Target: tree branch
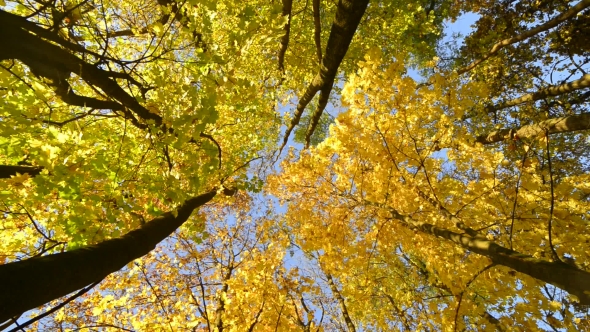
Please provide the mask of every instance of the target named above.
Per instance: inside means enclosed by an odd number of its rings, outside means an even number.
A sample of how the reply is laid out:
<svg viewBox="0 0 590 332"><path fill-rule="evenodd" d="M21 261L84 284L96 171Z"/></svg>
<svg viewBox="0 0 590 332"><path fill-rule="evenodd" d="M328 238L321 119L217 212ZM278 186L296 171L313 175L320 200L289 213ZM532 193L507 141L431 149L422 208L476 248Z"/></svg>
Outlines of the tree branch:
<svg viewBox="0 0 590 332"><path fill-rule="evenodd" d="M284 63L284 58L288 47L290 36L290 32L292 12L292 0L283 0L282 15L287 17L287 22L284 27L285 33L281 39L281 47L279 51L278 58L278 67L281 73L285 74Z"/></svg>
<svg viewBox="0 0 590 332"><path fill-rule="evenodd" d="M483 238L473 237L467 234L461 234L430 224L416 221L408 216L402 215L392 208L385 206L381 206L390 212L392 219L396 219L404 226L416 231L442 238L454 243L465 249L477 254L488 257L495 264L505 266L539 280L563 289L573 295L577 296L581 304L585 305L590 304L590 273L559 261L553 262L538 259L501 246L494 242Z"/></svg>
<svg viewBox="0 0 590 332"><path fill-rule="evenodd" d="M222 150L219 144L211 135L202 132L198 135L200 135L200 137L205 138L211 141L217 147L218 151L218 157L219 161L218 165L219 169L221 168L222 164Z"/></svg>
<svg viewBox="0 0 590 332"><path fill-rule="evenodd" d="M562 84L561 85L551 86L537 91L533 93L527 94L520 97L503 103L499 105L486 108L487 112L493 112L509 107L514 106L528 102L539 100L552 96L557 96L561 95L581 89L585 88L590 87L590 74L584 74L580 79Z"/></svg>
<svg viewBox="0 0 590 332"><path fill-rule="evenodd" d="M322 113L326 106L339 67L349 47L355 32L368 5L369 0L339 0L334 21L331 30L325 53L319 71L307 88L303 95L300 99L293 118L285 133L282 145L279 150L279 154L287 143L291 132L299 122L305 109L319 90L320 94L317 108L313 114L306 135L306 146L309 146L309 140L315 129Z"/></svg>
<svg viewBox="0 0 590 332"><path fill-rule="evenodd" d="M40 174L44 167L36 166L22 166L4 165L0 165L0 178L10 178L19 174L28 174L32 177Z"/></svg>
<svg viewBox="0 0 590 332"><path fill-rule="evenodd" d="M115 73L103 70L84 61L56 45L42 39L40 35L34 35L29 32L30 24L21 22L21 20L13 18L15 15L0 11L0 40L4 46L0 51L0 59L18 59L28 66L34 74L50 79L58 95L68 103L78 106L84 106L102 109L106 108L123 111L127 117L131 118L135 125L145 129L149 126L133 120L133 114L146 121L152 120L159 128L162 124L162 119L159 115L152 113L144 107L132 96L120 87L111 77L115 76L119 78L127 77L130 82L138 83L127 75L123 73ZM79 96L73 93L67 81L71 73L75 73L90 85L98 87L106 94L119 102L105 101ZM51 40L60 39L54 36Z"/></svg>
<svg viewBox="0 0 590 332"><path fill-rule="evenodd" d="M590 113L582 113L582 114L556 118L551 118L536 124L526 125L519 128L502 129L495 131L476 137L475 142L477 142L485 145L508 140L521 139L529 139L537 137L546 133L549 135L569 132L586 130L590 129Z"/></svg>
<svg viewBox="0 0 590 332"><path fill-rule="evenodd" d="M499 319L496 318L489 313L490 312L485 311L483 314L484 319L485 319L491 323L496 329L498 331L503 332L505 331L500 322Z"/></svg>
<svg viewBox="0 0 590 332"><path fill-rule="evenodd" d="M318 59L318 63L321 65L322 61L322 57L321 36L321 32L320 9L320 0L313 0L312 4L314 21L314 39L316 47Z"/></svg>
<svg viewBox="0 0 590 332"><path fill-rule="evenodd" d="M545 23L537 26L534 28L526 31L521 34L514 37L505 39L495 44L488 53L481 58L472 62L471 64L458 70L458 74L460 75L471 70L484 61L498 53L503 48L507 46L524 40L544 31L546 31L556 26L570 18L575 16L578 13L590 6L590 0L582 0L576 5L556 17Z"/></svg>

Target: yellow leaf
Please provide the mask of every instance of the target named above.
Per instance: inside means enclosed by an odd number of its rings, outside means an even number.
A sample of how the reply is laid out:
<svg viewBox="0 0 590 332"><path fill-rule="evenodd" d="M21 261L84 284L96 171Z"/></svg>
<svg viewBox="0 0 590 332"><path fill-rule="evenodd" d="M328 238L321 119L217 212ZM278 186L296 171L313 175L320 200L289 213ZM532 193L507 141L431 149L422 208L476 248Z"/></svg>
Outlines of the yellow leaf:
<svg viewBox="0 0 590 332"><path fill-rule="evenodd" d="M93 308L92 312L94 316L98 316L103 312L103 308L101 307L97 307Z"/></svg>
<svg viewBox="0 0 590 332"><path fill-rule="evenodd" d="M162 23L158 22L154 24L153 27L152 26L154 32L159 35L160 34L164 31L164 28Z"/></svg>
<svg viewBox="0 0 590 332"><path fill-rule="evenodd" d="M560 302L556 301L551 301L550 303L550 307L554 310L560 310L562 306L562 304Z"/></svg>

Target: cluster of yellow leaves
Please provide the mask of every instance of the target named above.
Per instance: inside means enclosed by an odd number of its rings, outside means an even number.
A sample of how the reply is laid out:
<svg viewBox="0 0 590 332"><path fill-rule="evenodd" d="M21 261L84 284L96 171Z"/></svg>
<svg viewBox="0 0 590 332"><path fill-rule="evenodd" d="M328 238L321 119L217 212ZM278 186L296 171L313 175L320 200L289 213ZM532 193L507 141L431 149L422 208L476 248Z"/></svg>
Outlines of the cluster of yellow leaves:
<svg viewBox="0 0 590 332"><path fill-rule="evenodd" d="M322 270L340 280L352 317L360 324L387 329L402 326L449 326L471 324L490 330L497 328L485 317L490 312L501 315L500 324L507 324L514 319L523 322L522 329L537 329L536 323L526 325L524 318L544 319L544 310L556 311L555 303L539 291L540 282L500 267L488 267L489 259L466 251L455 244L412 229L391 214L392 209L415 220L461 233L456 221L503 246L546 259L550 257L547 229L551 200L547 171L542 169L539 157L528 155L529 163L523 164L508 152L474 143L475 128L461 117L488 93L482 83L459 80L455 75L436 72L422 85L404 73L404 65L399 59L388 65L377 48L366 55L356 74L349 76L342 92L343 103L349 107L330 128L330 136L318 146L282 164L284 171L269 180L268 190L282 199L288 206L286 220L303 252L315 255ZM585 243L586 214L590 206L582 197L587 190L586 175L572 175L555 184L552 243L561 258L572 257L582 266L590 263L589 248ZM506 299L509 295L535 304L526 307L527 316L518 319L520 302ZM572 319L563 319L560 326L576 326ZM442 210L448 211L454 218L448 218Z"/></svg>
<svg viewBox="0 0 590 332"><path fill-rule="evenodd" d="M269 40L276 42L280 37L282 19L279 8L274 4L230 6L220 3L203 1L182 9L182 21L170 19L166 26L155 24L168 9L151 0L141 1L104 1L85 11L69 30L90 50L108 49L108 58L136 61L131 74L150 90L143 95L135 85L124 84L124 88L151 112L162 117L164 124L174 129L174 134L162 134L155 128L144 130L134 127L133 122L118 112L69 106L60 99L43 78L32 75L25 66L17 62L10 64L10 70L0 70L0 85L11 88L2 90L0 146L3 164L14 165L22 161L45 168L43 174L20 184L20 178L1 182L3 210L11 217L0 233L4 260L33 255L45 248L43 236L32 225L23 209L27 209L45 235L56 243L69 243L71 248L120 236L161 212L172 209L187 198L196 195L229 175L243 175L245 168L235 171L265 150L278 134L272 89L265 80L274 71L272 53L267 46ZM105 95L72 74L68 81L76 94L104 99ZM16 5L14 11L26 16L46 8ZM118 37L100 38L130 28L132 33ZM50 24L45 17L32 15L41 24ZM13 241L15 227L24 238ZM201 35L201 44L194 42L194 30ZM201 137L201 132L211 136L215 141Z"/></svg>
<svg viewBox="0 0 590 332"><path fill-rule="evenodd" d="M100 287L59 312L52 320L37 326L40 330L49 330L60 326L65 329L76 327L93 326L118 327L141 331L174 331L186 328L194 328L198 330L217 329L221 326L228 331L246 331L253 325L255 330L273 330L278 326L280 330L288 331L297 329L295 316L301 308L297 294L306 291L304 283L295 270L287 270L284 264L284 256L289 242L286 234L273 226L274 220L266 218L255 220L248 210L246 197L239 198L242 205L238 211L226 204L210 205L207 210L208 219L205 227L208 237L197 240L194 232L185 227L148 255L130 264L119 272L111 275L101 282ZM216 219L228 221L217 224Z"/></svg>
<svg viewBox="0 0 590 332"><path fill-rule="evenodd" d="M590 264L587 230L589 177L576 171L576 162L557 164L568 171L553 182L543 156L544 141L514 142L506 148L474 145L474 137L492 126L469 119L490 96L489 85L447 73L438 68L436 58L426 64L433 73L421 84L407 74L405 67L418 61L415 53L428 54L443 18L420 4L384 0L368 7L365 20L373 24L362 24L339 70L347 77L342 93L342 104L349 109L338 116L324 143L283 163L283 172L269 179L267 191L289 205L285 217L249 213L248 198L241 196L231 209L218 202L150 254L105 279L97 289L57 313L52 320L37 323L40 330L75 329L93 326L151 331L191 328L199 330L299 330L342 328L344 312L360 330L438 330L440 326L494 331L500 326L528 331L540 328L537 322L546 318L554 326L580 330L585 321L567 316L569 298L550 287L539 292L540 282L500 266L489 267L489 261L454 244L415 230L391 212L460 233L456 220L488 239L542 259L550 257L547 221L553 222L552 243L561 259L570 258L582 267ZM286 19L278 2L241 3L204 0L183 4L182 20L162 24L158 19L172 11L151 0L139 1L105 1L87 13L77 12L74 32L88 49L105 50L112 59L139 59L131 74L151 89L143 95L136 86L125 86L151 113L159 115L176 134L156 133L158 129L140 130L116 112L70 107L56 97L51 87L19 63L10 63L11 72L0 70L1 97L0 120L2 164L30 162L45 169L40 176L19 175L1 183L0 259L4 262L89 243L119 236L228 176L244 175L243 165L263 150L270 150L278 134L277 99L285 103L302 92L317 70L310 9L303 1L294 4L285 74L278 71L275 59ZM68 80L77 94L109 98L74 75ZM490 3L482 1L469 5L441 3L440 13L450 12L452 18L465 8L486 9ZM330 27L336 6L334 2L321 2L321 26ZM13 9L24 16L43 10L39 4ZM218 148L200 134L211 134L222 149L222 167L218 169ZM131 29L133 33L106 40L99 38L120 29ZM494 60L483 71L499 74L503 60ZM567 140L552 146L552 152L567 148ZM498 35L488 35L484 41L495 41ZM40 23L51 24L47 17L41 16ZM322 30L322 40L326 40L329 30Z"/></svg>

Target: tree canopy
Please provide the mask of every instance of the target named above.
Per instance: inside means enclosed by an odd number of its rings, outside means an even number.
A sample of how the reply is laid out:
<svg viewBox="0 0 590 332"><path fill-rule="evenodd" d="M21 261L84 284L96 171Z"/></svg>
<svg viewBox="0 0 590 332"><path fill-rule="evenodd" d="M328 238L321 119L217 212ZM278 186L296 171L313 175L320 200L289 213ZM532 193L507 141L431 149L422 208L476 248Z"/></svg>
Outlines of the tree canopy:
<svg viewBox="0 0 590 332"><path fill-rule="evenodd" d="M429 0L410 2L395 0L282 1L138 0L0 0L0 330L18 331L490 331L574 331L590 329L590 48L590 1L471 1ZM478 17L466 36L449 35L445 27L467 14Z"/></svg>

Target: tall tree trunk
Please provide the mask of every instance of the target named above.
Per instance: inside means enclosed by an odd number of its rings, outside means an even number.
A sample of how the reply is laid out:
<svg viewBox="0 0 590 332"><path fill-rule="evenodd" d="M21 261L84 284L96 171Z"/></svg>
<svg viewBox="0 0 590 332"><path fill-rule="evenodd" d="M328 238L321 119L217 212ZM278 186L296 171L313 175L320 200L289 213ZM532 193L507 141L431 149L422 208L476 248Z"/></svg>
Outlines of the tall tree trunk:
<svg viewBox="0 0 590 332"><path fill-rule="evenodd" d="M510 100L495 106L486 107L487 112L495 112L502 109L533 101L541 100L553 96L558 96L578 90L590 87L590 74L585 74L579 79L562 84L549 86L532 93L527 94L515 99Z"/></svg>
<svg viewBox="0 0 590 332"><path fill-rule="evenodd" d="M541 135L547 135L577 131L588 130L590 129L590 113L583 113L581 114L548 119L535 124L526 125L519 128L503 129L491 132L490 133L478 136L475 141L482 144L490 144L507 140L516 139L532 139L540 136Z"/></svg>
<svg viewBox="0 0 590 332"><path fill-rule="evenodd" d="M356 332L356 328L351 318L346 305L345 300L342 296L340 292L334 282L332 277L330 273L324 272L327 278L328 284L334 296L337 300L340 306L342 313L344 319L349 332Z"/></svg>
<svg viewBox="0 0 590 332"><path fill-rule="evenodd" d="M149 253L160 242L166 238L185 222L194 210L212 200L217 193L215 189L206 193L187 200L175 212L168 212L146 223L138 229L134 230L119 238L107 240L98 244L87 246L67 252L33 258L17 262L0 265L0 322L8 319L86 286L101 279L110 274L119 270L132 261ZM226 189L224 194L232 195L234 191Z"/></svg>
<svg viewBox="0 0 590 332"><path fill-rule="evenodd" d="M279 51L278 60L278 68L284 76L285 71L284 64L284 60L287 49L289 44L290 37L290 33L292 10L292 0L283 0L283 4L282 15L287 17L287 23L285 24L284 31L285 33L281 39L281 47Z"/></svg>
<svg viewBox="0 0 590 332"><path fill-rule="evenodd" d="M321 63L319 71L300 98L293 118L286 131L279 152L283 149L287 143L291 132L298 124L305 109L319 90L320 94L317 108L313 114L306 135L306 146L309 145L309 138L313 133L321 115L327 104L330 93L339 67L350 46L353 37L368 6L369 0L339 0L327 45L326 50Z"/></svg>
<svg viewBox="0 0 590 332"><path fill-rule="evenodd" d="M586 305L590 304L590 272L586 271L559 261L553 262L538 259L501 246L494 242L481 237L477 237L464 233L459 233L427 223L418 222L412 219L408 216L402 215L393 209L387 208L394 218L401 222L405 227L448 240L472 252L489 258L493 263L507 267L549 284L553 285L562 289L573 295L577 296L581 304Z"/></svg>

